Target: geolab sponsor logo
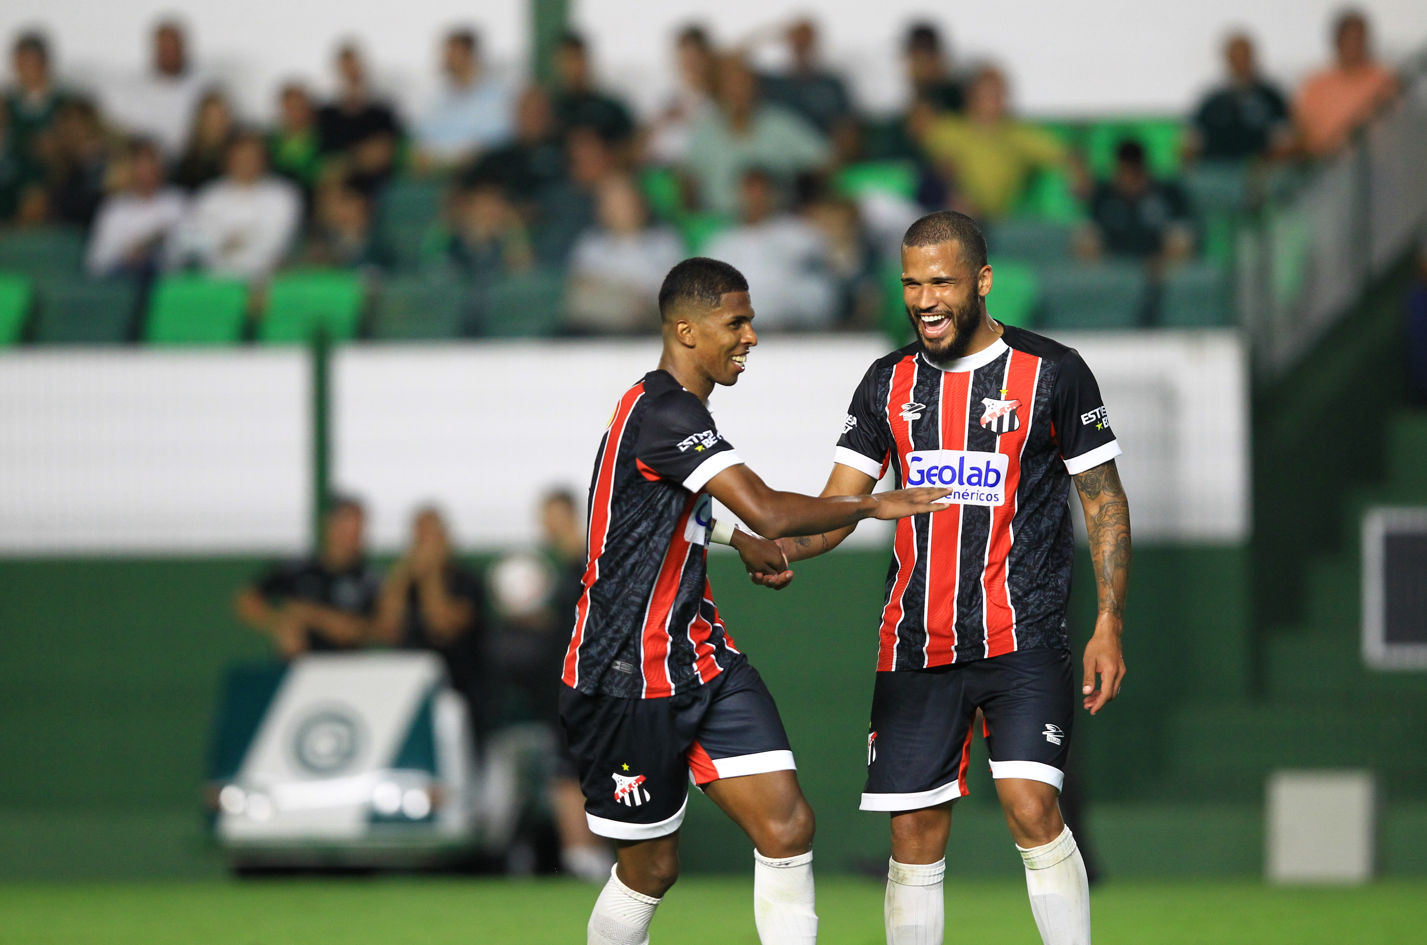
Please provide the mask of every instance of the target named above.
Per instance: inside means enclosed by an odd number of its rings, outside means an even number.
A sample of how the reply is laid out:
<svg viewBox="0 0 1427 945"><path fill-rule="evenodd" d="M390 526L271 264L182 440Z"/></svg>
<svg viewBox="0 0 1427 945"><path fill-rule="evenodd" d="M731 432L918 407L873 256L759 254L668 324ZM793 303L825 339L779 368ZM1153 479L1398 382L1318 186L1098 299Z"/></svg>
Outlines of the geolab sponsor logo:
<svg viewBox="0 0 1427 945"><path fill-rule="evenodd" d="M966 505L999 506L1005 503L1005 483L1009 460L1005 454L976 451L928 450L908 453L905 486L944 486L953 487L951 492L939 502Z"/></svg>

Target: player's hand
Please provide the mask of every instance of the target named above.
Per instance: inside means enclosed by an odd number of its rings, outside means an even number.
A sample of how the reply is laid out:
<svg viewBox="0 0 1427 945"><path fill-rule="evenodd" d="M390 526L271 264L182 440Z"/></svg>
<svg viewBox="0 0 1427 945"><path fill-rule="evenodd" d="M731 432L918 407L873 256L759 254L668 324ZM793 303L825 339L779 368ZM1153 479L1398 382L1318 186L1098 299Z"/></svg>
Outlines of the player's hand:
<svg viewBox="0 0 1427 945"><path fill-rule="evenodd" d="M880 520L896 520L916 514L937 512L948 508L949 504L936 501L950 494L952 488L940 486L932 487L924 486L876 493L872 496L877 502L873 517Z"/></svg>
<svg viewBox="0 0 1427 945"><path fill-rule="evenodd" d="M793 573L789 568L786 556L777 543L738 529L734 534L731 544L739 553L752 581L756 584L776 590L781 590L793 581Z"/></svg>
<svg viewBox="0 0 1427 945"><path fill-rule="evenodd" d="M1109 614L1101 614L1097 621L1095 633L1086 647L1083 660L1084 674L1082 689L1085 707L1093 716L1110 701L1118 696L1126 671L1122 653L1119 618ZM1099 675L1099 689L1096 688L1096 675Z"/></svg>

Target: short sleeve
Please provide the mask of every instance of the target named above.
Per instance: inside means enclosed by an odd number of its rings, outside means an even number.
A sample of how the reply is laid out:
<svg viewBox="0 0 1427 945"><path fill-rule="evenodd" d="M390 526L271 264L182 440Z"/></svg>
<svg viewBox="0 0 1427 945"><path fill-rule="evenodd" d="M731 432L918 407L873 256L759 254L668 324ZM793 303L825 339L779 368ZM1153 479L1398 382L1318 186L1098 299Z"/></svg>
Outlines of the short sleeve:
<svg viewBox="0 0 1427 945"><path fill-rule="evenodd" d="M834 462L851 467L880 480L890 459L890 432L887 427L884 414L877 401L877 366L875 363L867 372L855 391L842 425L842 432L835 451Z"/></svg>
<svg viewBox="0 0 1427 945"><path fill-rule="evenodd" d="M1061 361L1050 404L1052 421L1061 456L1069 473L1075 475L1111 460L1122 453L1111 426L1097 382L1086 364L1076 351L1070 350Z"/></svg>
<svg viewBox="0 0 1427 945"><path fill-rule="evenodd" d="M647 479L672 481L697 494L718 472L743 462L732 446L722 436L704 404L692 393L681 390L663 394L651 406L641 425L635 452L638 468Z"/></svg>

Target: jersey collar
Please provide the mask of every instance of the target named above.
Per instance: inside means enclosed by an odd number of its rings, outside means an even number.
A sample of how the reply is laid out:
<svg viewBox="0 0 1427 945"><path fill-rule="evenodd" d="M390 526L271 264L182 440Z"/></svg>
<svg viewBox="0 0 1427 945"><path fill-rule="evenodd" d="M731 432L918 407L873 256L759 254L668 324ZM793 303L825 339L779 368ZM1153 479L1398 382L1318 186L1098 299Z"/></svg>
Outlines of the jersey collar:
<svg viewBox="0 0 1427 945"><path fill-rule="evenodd" d="M921 353L921 360L928 365L948 373L972 371L991 363L1001 356L1008 348L1003 338L999 337L983 350L956 360L947 366L936 365L926 358L925 354Z"/></svg>

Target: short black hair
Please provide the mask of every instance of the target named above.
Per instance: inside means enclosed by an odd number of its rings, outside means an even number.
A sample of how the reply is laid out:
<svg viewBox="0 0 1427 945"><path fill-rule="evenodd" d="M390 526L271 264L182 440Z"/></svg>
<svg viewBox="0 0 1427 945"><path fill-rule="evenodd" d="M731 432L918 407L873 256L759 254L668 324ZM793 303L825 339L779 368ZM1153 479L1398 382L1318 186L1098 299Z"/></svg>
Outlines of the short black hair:
<svg viewBox="0 0 1427 945"><path fill-rule="evenodd" d="M559 48L576 50L582 53L587 52L587 44L582 34L574 31L566 31L560 37L557 44Z"/></svg>
<svg viewBox="0 0 1427 945"><path fill-rule="evenodd" d="M38 31L32 30L21 34L14 43L12 52L17 55L22 52L30 52L38 55L42 62L49 64L49 46L48 41L44 34Z"/></svg>
<svg viewBox="0 0 1427 945"><path fill-rule="evenodd" d="M684 27L678 32L677 42L681 44L688 43L693 44L705 51L710 51L714 48L708 32L703 25L695 23Z"/></svg>
<svg viewBox="0 0 1427 945"><path fill-rule="evenodd" d="M354 495L346 493L332 493L327 497L324 508L324 515L329 516L337 512L351 510L360 513L364 513L365 509L363 502Z"/></svg>
<svg viewBox="0 0 1427 945"><path fill-rule="evenodd" d="M908 30L904 47L907 52L924 52L939 53L941 49L940 36L936 26L928 22L919 22L912 25Z"/></svg>
<svg viewBox="0 0 1427 945"><path fill-rule="evenodd" d="M662 319L667 320L681 303L688 301L715 308L721 304L723 295L730 292L748 292L748 284L744 276L731 264L705 257L692 257L681 262L671 269L661 287L658 297L658 304Z"/></svg>
<svg viewBox="0 0 1427 945"><path fill-rule="evenodd" d="M556 503L565 505L573 509L578 508L574 493L570 489L563 487L557 487L546 492L541 501L542 506Z"/></svg>
<svg viewBox="0 0 1427 945"><path fill-rule="evenodd" d="M959 245L962 258L971 265L974 271L978 271L987 264L987 247L984 235L974 220L965 214L955 211L944 210L928 214L915 221L907 230L902 242L903 247L922 247L954 242Z"/></svg>
<svg viewBox="0 0 1427 945"><path fill-rule="evenodd" d="M1365 31L1369 28L1367 17L1361 9L1354 7L1349 7L1340 11L1335 18L1333 30L1334 39L1340 39L1344 32L1351 27L1358 27Z"/></svg>
<svg viewBox="0 0 1427 945"><path fill-rule="evenodd" d="M1132 138L1127 138L1120 141L1116 149L1116 161L1138 168L1144 168L1146 161L1146 154L1144 146L1139 140Z"/></svg>
<svg viewBox="0 0 1427 945"><path fill-rule="evenodd" d="M448 33L446 39L447 43L455 43L460 45L470 52L475 53L479 51L479 40L477 32L470 28L457 28Z"/></svg>

